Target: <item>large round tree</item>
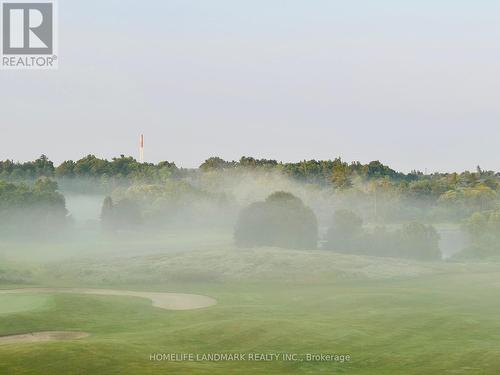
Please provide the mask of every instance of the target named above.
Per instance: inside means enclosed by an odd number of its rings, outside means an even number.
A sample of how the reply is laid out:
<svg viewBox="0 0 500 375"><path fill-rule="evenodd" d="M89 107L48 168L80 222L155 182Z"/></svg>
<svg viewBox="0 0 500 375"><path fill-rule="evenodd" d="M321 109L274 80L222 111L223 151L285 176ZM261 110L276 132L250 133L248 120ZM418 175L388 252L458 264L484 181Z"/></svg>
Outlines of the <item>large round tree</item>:
<svg viewBox="0 0 500 375"><path fill-rule="evenodd" d="M318 228L316 216L310 208L306 206L300 199L289 193L285 192L276 192L271 195L263 202L257 202L242 210L238 219L235 231L235 240L238 246L246 247L261 246L272 246L295 249L313 249L317 247L318 235Z"/></svg>

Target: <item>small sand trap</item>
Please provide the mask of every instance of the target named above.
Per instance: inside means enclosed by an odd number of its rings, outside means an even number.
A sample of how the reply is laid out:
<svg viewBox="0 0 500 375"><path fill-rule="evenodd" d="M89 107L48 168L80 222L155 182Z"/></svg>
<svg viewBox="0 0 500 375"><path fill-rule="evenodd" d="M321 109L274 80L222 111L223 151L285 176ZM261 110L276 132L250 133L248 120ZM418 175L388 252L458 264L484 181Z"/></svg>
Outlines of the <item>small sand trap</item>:
<svg viewBox="0 0 500 375"><path fill-rule="evenodd" d="M39 332L27 334L7 336L0 337L0 345L5 345L23 343L32 343L54 341L66 341L80 339L90 336L85 332L75 332L53 331L50 332Z"/></svg>
<svg viewBox="0 0 500 375"><path fill-rule="evenodd" d="M167 293L149 292L142 292L115 290L99 289L87 289L65 288L28 288L26 289L0 290L0 294L37 293L62 293L81 294L98 295L121 296L128 296L148 299L152 301L153 306L164 309L171 310L188 310L204 308L214 305L218 302L215 299L205 296L190 294Z"/></svg>

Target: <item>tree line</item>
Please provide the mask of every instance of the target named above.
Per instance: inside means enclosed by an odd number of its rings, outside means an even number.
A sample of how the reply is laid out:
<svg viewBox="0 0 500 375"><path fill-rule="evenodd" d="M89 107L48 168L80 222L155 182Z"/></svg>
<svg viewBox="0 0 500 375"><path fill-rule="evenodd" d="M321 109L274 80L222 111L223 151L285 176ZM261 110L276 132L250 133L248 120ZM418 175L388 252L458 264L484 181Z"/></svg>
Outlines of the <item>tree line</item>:
<svg viewBox="0 0 500 375"><path fill-rule="evenodd" d="M6 223L28 207L37 207L31 222L44 219L46 223L65 217L64 198L58 191L71 192L74 188L86 193L98 189L114 198L108 201L104 217L111 227L127 226L129 221L136 227L142 219L145 225L158 222L198 222L203 225L216 223L216 214L224 210L223 218L236 218L239 206L231 192L221 190L216 181L226 182L225 177L253 176L254 172L266 177L259 182L265 185L276 175L287 177L287 181L295 181L309 192L321 191L327 196L321 204L333 198L338 209L348 207L356 212L362 212L364 220L380 228L369 233L361 231L355 243L357 249L368 247L370 243L387 243L386 248L391 248L407 235L404 228L398 233L385 233L385 223L434 222L462 222L463 231L470 237L469 253L478 255L498 252L498 211L500 207L500 174L480 169L458 173L438 173L426 174L416 171L406 174L394 170L378 161L363 164L358 162L346 163L339 158L325 161L303 161L295 163L285 163L272 160L243 157L238 161L227 161L217 157L209 158L196 169L180 169L173 162L140 163L131 157L122 156L108 160L89 155L77 161L66 161L57 166L45 155L33 161L18 164L10 160L0 161L0 213ZM247 220L258 214L270 218L278 205L271 196L269 202L256 202L247 213ZM422 232L433 238L432 230L414 227L405 229ZM350 246L337 236L337 249L343 247L348 253ZM290 226L294 227L294 216L290 214L288 218ZM17 214L8 216L15 208Z"/></svg>
<svg viewBox="0 0 500 375"><path fill-rule="evenodd" d="M0 161L0 179L9 180L35 180L40 177L51 177L60 179L77 178L91 178L104 181L109 178L122 178L130 180L161 181L170 178L183 178L198 172L208 172L221 173L237 170L255 170L267 172L279 172L286 176L305 182L327 185L340 190L349 189L362 182L377 180L384 180L402 190L408 190L411 195L417 197L427 196L436 199L448 191L479 186L484 190L498 191L500 183L500 173L482 170L479 166L474 172L467 171L460 173L441 173L425 174L419 171L407 173L398 172L379 161L372 161L366 164L358 162L347 163L340 158L332 160L313 160L287 163L266 159L258 159L244 156L238 161L227 161L219 157L212 157L203 162L198 169L190 169L178 168L175 163L166 161L156 163L140 163L132 157L121 155L111 160L99 158L94 155L89 155L77 161L67 160L57 166L44 155L35 160L21 163L10 160ZM453 199L453 195L446 198Z"/></svg>

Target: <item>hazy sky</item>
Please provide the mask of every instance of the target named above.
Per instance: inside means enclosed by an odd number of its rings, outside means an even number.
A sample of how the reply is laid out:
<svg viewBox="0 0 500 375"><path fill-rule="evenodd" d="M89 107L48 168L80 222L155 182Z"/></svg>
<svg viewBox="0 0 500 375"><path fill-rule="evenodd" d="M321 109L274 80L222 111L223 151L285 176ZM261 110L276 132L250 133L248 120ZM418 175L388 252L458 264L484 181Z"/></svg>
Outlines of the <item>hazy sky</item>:
<svg viewBox="0 0 500 375"><path fill-rule="evenodd" d="M197 166L209 156L218 155L227 159L237 159L243 155L285 160L341 158L366 162L377 158L399 170L454 170L473 169L478 164L487 169L500 170L500 1L469 1L434 0L430 1L242 0L133 0L64 0L59 3L60 47L59 71L0 71L0 159L28 160L44 153L57 162L67 159L77 159L89 153L108 158L121 154L137 156L138 138L142 131L146 137L146 157L148 161L168 160L187 167Z"/></svg>

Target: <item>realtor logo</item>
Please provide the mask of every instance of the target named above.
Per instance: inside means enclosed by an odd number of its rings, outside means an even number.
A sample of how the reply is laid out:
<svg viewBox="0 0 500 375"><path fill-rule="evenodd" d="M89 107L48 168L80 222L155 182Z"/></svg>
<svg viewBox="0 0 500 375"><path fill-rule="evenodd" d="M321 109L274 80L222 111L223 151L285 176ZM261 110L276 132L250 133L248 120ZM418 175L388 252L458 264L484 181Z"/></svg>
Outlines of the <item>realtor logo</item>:
<svg viewBox="0 0 500 375"><path fill-rule="evenodd" d="M5 0L2 4L2 68L9 69L49 69L57 67L56 42L55 5L53 1L25 2L11 1Z"/></svg>

